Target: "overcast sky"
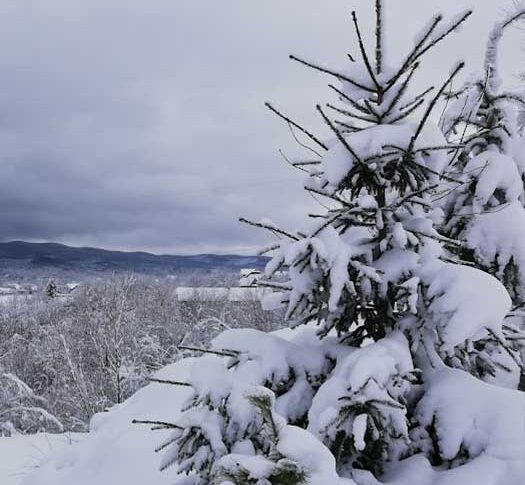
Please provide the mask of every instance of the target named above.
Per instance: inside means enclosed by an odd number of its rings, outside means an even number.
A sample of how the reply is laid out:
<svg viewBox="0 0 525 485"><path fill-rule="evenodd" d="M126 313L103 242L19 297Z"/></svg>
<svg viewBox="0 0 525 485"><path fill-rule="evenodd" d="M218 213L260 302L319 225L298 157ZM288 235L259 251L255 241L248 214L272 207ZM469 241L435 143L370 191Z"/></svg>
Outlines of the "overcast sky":
<svg viewBox="0 0 525 485"><path fill-rule="evenodd" d="M328 100L327 79L288 60L288 53L296 53L335 67L344 65L346 52L355 52L348 12L356 7L364 24L372 20L372 0L0 0L0 238L58 242L130 250L145 250L164 253L247 252L266 242L265 235L237 223L239 215L257 219L266 216L289 227L306 212L312 201L302 194L302 177L281 161L277 149L297 152L286 128L262 106L269 99L288 113L325 134L313 108L318 100ZM394 61L412 42L415 34L436 9L451 15L473 5L475 14L463 31L449 39L426 59L424 81L443 79L458 58L464 58L473 71L480 68L486 34L511 0L387 0L388 53ZM511 34L504 44L508 84L514 84L524 57L517 44L518 32Z"/></svg>

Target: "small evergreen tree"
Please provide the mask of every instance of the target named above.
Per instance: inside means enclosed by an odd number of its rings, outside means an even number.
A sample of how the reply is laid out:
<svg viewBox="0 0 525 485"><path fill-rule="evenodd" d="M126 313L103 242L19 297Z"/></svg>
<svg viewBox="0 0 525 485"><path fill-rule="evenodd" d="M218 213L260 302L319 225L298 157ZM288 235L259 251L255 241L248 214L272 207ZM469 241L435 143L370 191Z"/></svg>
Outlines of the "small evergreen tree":
<svg viewBox="0 0 525 485"><path fill-rule="evenodd" d="M462 259L495 276L504 284L512 298L514 315L523 312L525 304L525 247L522 240L525 235L525 189L524 185L525 167L525 141L519 127L519 112L525 104L520 93L503 91L498 58L499 45L506 29L525 18L525 9L520 8L502 21L497 23L490 33L484 63L484 76L472 76L457 93L448 94L449 102L443 121L443 130L449 140L459 140L463 146L451 165L451 170L459 183L454 184L444 201L445 216L442 232L448 236L461 242L457 252ZM513 352L522 346L523 317L516 318L510 315L504 328L514 350L502 353L498 361L498 367L507 371L512 368L519 374L518 358ZM492 354L499 351L492 338L486 341L484 351ZM492 378L497 370L489 366L481 376Z"/></svg>
<svg viewBox="0 0 525 485"><path fill-rule="evenodd" d="M179 485L230 484L374 484L386 469L395 470L400 484L435 483L433 464L447 474L442 483L473 483L470 465L505 442L506 448L520 445L521 433L510 433L507 419L519 419L522 396L478 380L482 368L497 366L482 343L491 338L495 346L516 358L501 329L512 302L503 285L490 275L459 261L462 243L440 233L444 212L435 200L441 198L444 182L461 184L447 172L458 146L449 143L430 115L464 64L456 65L440 87L413 93L410 85L424 55L454 31L471 15L467 11L446 25L439 14L423 30L406 56L397 65L385 57L382 1L376 0L375 56L369 55L355 12L351 15L361 60L350 57L349 68L339 72L292 56L295 61L339 79L341 86L330 85L341 105L316 106L334 139L326 142L268 104L295 132L304 135L313 158L290 162L310 176L305 190L324 200L322 213L312 215L308 232L287 231L266 220L249 224L266 229L281 239L264 252L274 252L261 284L274 290L265 300L266 307L285 307L288 324L305 329L286 338L251 330L229 330L215 339L206 356L196 361L186 382L165 382L193 388L192 396L175 423L158 423L174 432L163 446L163 468L176 465ZM287 270L288 280L274 276L281 269ZM500 408L504 399L508 404L503 413Z"/></svg>
<svg viewBox="0 0 525 485"><path fill-rule="evenodd" d="M53 280L49 280L49 281L46 286L46 291L45 289L46 294L49 298L53 298L57 297L58 293L58 289L56 284Z"/></svg>

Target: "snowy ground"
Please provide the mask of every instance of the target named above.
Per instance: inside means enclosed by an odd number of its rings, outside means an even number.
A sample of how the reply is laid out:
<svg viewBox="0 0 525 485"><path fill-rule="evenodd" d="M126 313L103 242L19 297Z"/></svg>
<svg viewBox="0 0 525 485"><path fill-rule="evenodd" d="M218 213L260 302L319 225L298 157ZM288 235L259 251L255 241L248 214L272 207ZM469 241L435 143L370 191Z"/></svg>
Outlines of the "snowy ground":
<svg viewBox="0 0 525 485"><path fill-rule="evenodd" d="M90 433L84 440L70 447L64 447L42 462L38 469L24 477L23 481L4 484L0 479L0 485L94 485L172 485L174 480L173 470L159 471L161 457L153 450L169 436L169 431L151 431L149 426L132 424L133 419L152 420L176 420L182 404L186 399L190 391L167 385L152 383L139 391L124 403L113 407L109 412L96 415L92 421ZM160 379L184 380L192 366L194 359L189 358L166 367L157 374ZM0 461L4 460L0 448Z"/></svg>
<svg viewBox="0 0 525 485"><path fill-rule="evenodd" d="M174 467L159 471L162 455L153 450L170 436L170 431L151 431L149 425L132 424L133 419L178 422L181 406L191 392L186 388L153 383L140 390L124 403L113 407L109 412L96 415L91 423L91 432L83 439L75 435L72 441L80 441L68 447L69 438L45 435L30 437L0 439L0 485L173 485L176 478ZM525 395L511 390L491 386L457 370L447 369L435 374L436 390L424 401L422 411L430 417L438 414L440 421L449 425L450 435L441 441L444 446L458 446L462 442L483 446L486 450L466 465L449 470L433 468L423 455L417 455L388 469L381 482L364 472L354 478L360 485L522 485L525 474L525 443L522 439L525 423ZM188 358L166 367L157 373L157 378L187 382L191 375L203 367L213 368L222 362L220 357L206 356L198 360ZM314 441L304 441L308 434L293 438L293 453L308 457L315 456L314 469L330 460L318 460L318 454L311 455ZM309 328L293 331L287 329L273 334L306 345L310 339ZM451 396L461 396L465 403L462 414L441 412L448 407L443 404ZM351 480L338 481L322 479L310 482L320 485L352 484ZM492 399L485 401L478 396L486 395L478 389L491 388ZM476 433L468 435L470 425L477 428ZM505 414L498 413L497 409L506 409Z"/></svg>
<svg viewBox="0 0 525 485"><path fill-rule="evenodd" d="M66 449L73 443L81 440L82 435L69 433L60 435L43 434L24 436L23 435L7 438L0 438L0 485L19 485L27 474L33 471L53 453Z"/></svg>

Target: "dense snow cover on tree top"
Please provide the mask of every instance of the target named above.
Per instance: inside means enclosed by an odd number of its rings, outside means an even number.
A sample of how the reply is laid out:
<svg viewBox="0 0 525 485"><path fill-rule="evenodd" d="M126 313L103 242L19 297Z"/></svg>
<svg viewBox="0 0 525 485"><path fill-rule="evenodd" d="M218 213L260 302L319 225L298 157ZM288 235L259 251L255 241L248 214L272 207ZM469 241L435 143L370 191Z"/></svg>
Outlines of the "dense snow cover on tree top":
<svg viewBox="0 0 525 485"><path fill-rule="evenodd" d="M439 14L420 33L404 58L397 60L386 57L382 0L376 0L375 48L372 56L364 41L356 14L352 14L359 58L351 56L345 69L338 71L292 56L297 61L341 82L331 86L341 104L316 107L334 138L326 142L272 106L268 105L299 136L307 158L287 160L309 176L305 189L321 202L319 214L305 214L309 229L301 232L282 228L269 220L245 223L267 230L279 239L263 251L273 256L259 285L272 291L264 297L265 308L284 308L290 331L284 335L248 330L228 330L217 337L185 374L160 380L157 400L142 408L141 399L153 391L148 388L119 408L94 421L95 433L83 443L84 452L51 464L26 484L63 483L68 472L80 470L112 442L120 453L125 445L116 441L130 411L159 430L160 475L148 483L162 483L171 474L176 485L338 485L520 485L525 483L525 393L518 390L523 334L516 311L522 304L521 256L518 241L521 228L506 241L493 233L496 228L510 235L508 210L523 211L522 165L516 156L521 139L512 106L518 96L499 93L496 78L497 45L505 29L522 16L521 12L499 25L489 39L486 82L473 81L457 93L451 91L452 82L464 67L461 62L444 75L441 86L413 93L411 81L428 51L449 37L471 15L468 11L447 23ZM446 112L438 125L432 122L436 105L445 100ZM133 447L125 464L135 471L138 448ZM130 474L121 483L139 484ZM188 397L179 410L181 395ZM116 466L113 453L106 456Z"/></svg>

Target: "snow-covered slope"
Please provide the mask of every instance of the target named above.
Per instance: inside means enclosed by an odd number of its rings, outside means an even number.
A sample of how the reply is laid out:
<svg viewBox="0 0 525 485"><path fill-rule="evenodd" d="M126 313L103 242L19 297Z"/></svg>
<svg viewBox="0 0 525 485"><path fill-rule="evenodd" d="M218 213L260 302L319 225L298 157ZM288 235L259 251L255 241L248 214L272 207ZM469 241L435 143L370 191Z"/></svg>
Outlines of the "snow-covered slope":
<svg viewBox="0 0 525 485"><path fill-rule="evenodd" d="M41 462L47 459L54 454L64 450L82 439L84 435L78 434L42 434L32 435L18 435L11 437L0 438L0 485L19 485L23 480L25 476L31 473L39 466Z"/></svg>
<svg viewBox="0 0 525 485"><path fill-rule="evenodd" d="M455 456L460 447L467 449L475 459L466 464L450 470L431 467L424 455L417 455L387 468L381 481L377 481L369 472L356 472L354 479L360 485L522 485L525 474L525 393L489 385L459 370L441 366L429 374L430 392L418 405L418 414L423 423L437 421L444 424L437 428L440 446L449 456ZM179 410L190 392L185 388L153 383L142 389L124 403L93 419L91 432L81 442L54 453L41 466L22 481L20 485L172 485L176 476L173 468L159 472L161 457L153 450L168 437L169 432L161 431L152 432L148 426L132 424L134 419L176 422L180 420ZM202 367L219 369L224 365L219 357L206 356L199 359L199 365L195 365L196 359L186 359L163 369L156 376L161 379L188 381ZM313 345L316 341L310 328L276 331L273 335L292 342ZM290 450L301 454L301 458L310 454L318 460L320 455L312 453L315 435L301 431L301 437L290 443ZM466 405L452 413L450 404L456 400L462 400ZM331 464L330 460L315 461L316 468ZM337 482L311 481L331 485ZM8 485L18 485L18 482L4 482ZM355 483L349 479L339 483ZM366 350L373 352L375 347L371 346Z"/></svg>
<svg viewBox="0 0 525 485"><path fill-rule="evenodd" d="M133 424L133 419L146 420L175 420L182 403L187 397L189 391L168 385L152 383L139 391L124 403L114 407L108 412L95 416L92 421L90 434L83 440L73 446L60 450L44 461L40 467L22 481L23 485L172 485L174 476L169 470L161 473L159 469L160 457L153 451L167 436L165 431L151 431L149 426ZM192 365L193 359L186 359L160 370L157 377L163 379L184 380Z"/></svg>

